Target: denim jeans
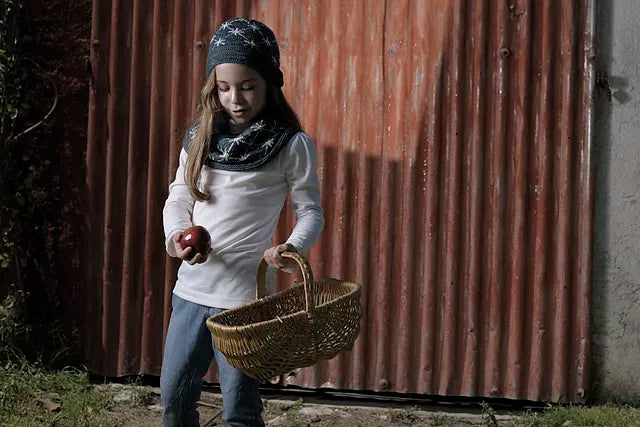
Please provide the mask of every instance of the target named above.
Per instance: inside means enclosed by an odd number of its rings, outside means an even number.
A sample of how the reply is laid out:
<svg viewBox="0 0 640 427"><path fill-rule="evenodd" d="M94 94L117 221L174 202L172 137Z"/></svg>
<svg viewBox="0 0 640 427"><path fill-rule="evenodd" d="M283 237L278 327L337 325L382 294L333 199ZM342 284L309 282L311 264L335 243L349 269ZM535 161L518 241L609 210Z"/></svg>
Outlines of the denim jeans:
<svg viewBox="0 0 640 427"><path fill-rule="evenodd" d="M225 310L208 307L193 303L173 295L172 302L172 312L166 339L160 380L161 396L163 407L162 421L164 426L199 426L199 415L196 409L201 391L202 380L214 356L217 363L223 402L222 421L224 426L234 427L257 426L264 426L262 415L262 403L258 390L258 380L253 379L230 365L224 355L217 350L213 344L213 337L207 328L205 322L207 318Z"/></svg>

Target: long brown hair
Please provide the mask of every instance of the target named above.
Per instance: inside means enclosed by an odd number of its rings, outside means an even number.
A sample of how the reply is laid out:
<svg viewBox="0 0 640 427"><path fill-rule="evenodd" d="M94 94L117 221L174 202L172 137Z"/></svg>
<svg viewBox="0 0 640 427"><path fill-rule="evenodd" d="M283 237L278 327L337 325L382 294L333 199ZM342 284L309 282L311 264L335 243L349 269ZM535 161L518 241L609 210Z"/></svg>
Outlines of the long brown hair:
<svg viewBox="0 0 640 427"><path fill-rule="evenodd" d="M197 128L188 148L188 156L185 171L185 180L193 197L200 202L210 200L211 195L200 190L199 186L201 171L209 152L210 144L214 135L226 129L228 125L228 117L218 98L216 82L216 71L214 67L201 92L200 103L198 108L199 114L195 122ZM274 117L295 129L302 131L302 127L298 117L286 99L280 87L275 86L267 81L267 98L263 110L267 108Z"/></svg>

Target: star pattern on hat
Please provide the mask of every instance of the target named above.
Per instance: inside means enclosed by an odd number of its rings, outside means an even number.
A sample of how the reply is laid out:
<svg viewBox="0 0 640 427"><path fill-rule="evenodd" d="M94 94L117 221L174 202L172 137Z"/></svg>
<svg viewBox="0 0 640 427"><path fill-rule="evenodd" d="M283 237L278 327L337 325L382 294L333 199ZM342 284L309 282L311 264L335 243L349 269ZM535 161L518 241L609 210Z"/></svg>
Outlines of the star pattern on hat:
<svg viewBox="0 0 640 427"><path fill-rule="evenodd" d="M222 61L240 61L240 57L247 56L243 61L248 61L257 67L259 72L264 72L267 79L272 79L274 83L282 88L283 78L280 68L280 63L278 43L271 29L261 22L242 18L235 18L225 22L219 26L209 44L209 50L207 58L207 67L206 71L208 76L213 68Z"/></svg>
<svg viewBox="0 0 640 427"><path fill-rule="evenodd" d="M248 39L244 39L244 41L245 43L253 48L257 48L259 46L252 40Z"/></svg>
<svg viewBox="0 0 640 427"><path fill-rule="evenodd" d="M218 30L212 39L211 44L216 47L227 44L223 35L236 37L241 39L245 44L254 48L259 48L259 44L270 48L277 45L277 42L270 35L265 33L261 27L255 22L242 18L237 18L225 22L221 24ZM249 36L246 32L250 30L259 34L259 39ZM278 64L277 60L273 61L277 66Z"/></svg>
<svg viewBox="0 0 640 427"><path fill-rule="evenodd" d="M244 30L240 28L236 27L232 27L234 28L231 28L230 33L231 34L235 36L242 36L244 32Z"/></svg>

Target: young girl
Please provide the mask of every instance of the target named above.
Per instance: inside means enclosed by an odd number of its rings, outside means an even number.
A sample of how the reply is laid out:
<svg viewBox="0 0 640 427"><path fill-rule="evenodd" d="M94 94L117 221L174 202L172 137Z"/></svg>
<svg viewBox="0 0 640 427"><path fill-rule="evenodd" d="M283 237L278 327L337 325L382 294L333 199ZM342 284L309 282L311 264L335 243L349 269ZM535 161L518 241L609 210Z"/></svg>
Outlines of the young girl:
<svg viewBox="0 0 640 427"><path fill-rule="evenodd" d="M280 61L277 41L272 31L261 22L245 19L231 19L220 26L211 40L206 65L207 80L201 94L201 114L186 134L175 179L170 185L163 213L167 253L182 260L173 294L171 318L166 339L160 383L164 426L198 425L199 419L196 409L202 379L214 357L217 363L223 400L222 420L225 426L264 426L257 381L230 366L224 356L215 347L205 323L206 319L224 310L248 303L255 298L257 268L262 257L272 268L286 268L287 264L280 254L287 249L306 253L318 238L324 223L316 172L317 161L314 141L301 130L300 123L282 93L283 76L279 68ZM183 250L178 243L183 231L194 224L204 226L212 236L210 254L198 254L190 259L190 248ZM288 194L296 217L296 224L287 241L271 247L272 236Z"/></svg>

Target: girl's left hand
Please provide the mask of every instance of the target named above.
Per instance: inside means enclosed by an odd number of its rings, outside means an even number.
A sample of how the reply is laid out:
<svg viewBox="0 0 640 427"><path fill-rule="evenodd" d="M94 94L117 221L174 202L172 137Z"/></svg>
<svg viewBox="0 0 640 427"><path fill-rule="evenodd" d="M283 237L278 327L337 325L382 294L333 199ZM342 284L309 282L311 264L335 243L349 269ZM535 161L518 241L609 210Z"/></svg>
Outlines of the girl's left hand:
<svg viewBox="0 0 640 427"><path fill-rule="evenodd" d="M264 260L268 265L277 269L281 269L289 273L292 273L296 271L297 263L293 260L287 258L283 258L281 255L284 251L297 252L296 248L290 244L280 244L267 249L264 253Z"/></svg>

